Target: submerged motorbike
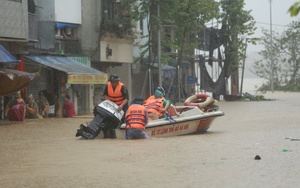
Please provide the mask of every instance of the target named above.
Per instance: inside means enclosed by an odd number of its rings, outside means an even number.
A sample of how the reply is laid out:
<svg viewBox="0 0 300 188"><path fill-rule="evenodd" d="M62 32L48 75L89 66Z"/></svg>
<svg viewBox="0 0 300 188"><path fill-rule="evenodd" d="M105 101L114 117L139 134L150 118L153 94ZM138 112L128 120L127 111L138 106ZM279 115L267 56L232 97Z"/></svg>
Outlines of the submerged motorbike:
<svg viewBox="0 0 300 188"><path fill-rule="evenodd" d="M82 138L89 139L93 139L99 135L101 131L103 131L105 135L108 131L112 134L113 129L117 128L121 123L124 112L123 110L119 111L118 112L118 107L115 103L111 102L113 101L105 100L95 107L94 112L94 117L92 121L86 126L82 124L81 124L79 129L77 130L76 137L77 137L81 136ZM113 137L112 135L109 136Z"/></svg>

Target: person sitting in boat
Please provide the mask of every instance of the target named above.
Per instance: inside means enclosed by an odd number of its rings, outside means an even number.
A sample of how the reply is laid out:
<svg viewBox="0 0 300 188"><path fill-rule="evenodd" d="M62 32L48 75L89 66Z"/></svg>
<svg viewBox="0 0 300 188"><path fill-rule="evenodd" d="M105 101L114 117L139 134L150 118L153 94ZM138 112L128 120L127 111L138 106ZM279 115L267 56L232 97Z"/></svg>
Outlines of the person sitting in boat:
<svg viewBox="0 0 300 188"><path fill-rule="evenodd" d="M136 97L131 106L129 107L125 116L126 128L126 139L149 139L149 137L145 131L145 127L148 123L148 111L143 105L144 102L143 98L139 97Z"/></svg>
<svg viewBox="0 0 300 188"><path fill-rule="evenodd" d="M165 118L165 114L166 114L168 110L171 105L171 101L164 98L165 94L165 91L163 87L157 87L155 91L154 95L150 96L145 102L144 105L148 110L149 115L149 119L151 120L159 118L159 119L164 118Z"/></svg>
<svg viewBox="0 0 300 188"><path fill-rule="evenodd" d="M165 97L165 91L163 87L158 86L155 90L157 90L161 92L162 92L163 96L162 99L165 100L164 95ZM151 99L155 99L155 94L153 95L151 95L146 101Z"/></svg>

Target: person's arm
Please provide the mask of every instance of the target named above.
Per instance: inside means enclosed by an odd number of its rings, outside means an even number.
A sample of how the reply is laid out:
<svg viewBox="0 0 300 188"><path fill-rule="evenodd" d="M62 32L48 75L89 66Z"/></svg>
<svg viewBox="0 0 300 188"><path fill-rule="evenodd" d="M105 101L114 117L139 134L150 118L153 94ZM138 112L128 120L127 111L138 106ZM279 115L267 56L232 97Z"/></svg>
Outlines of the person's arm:
<svg viewBox="0 0 300 188"><path fill-rule="evenodd" d="M24 99L21 98L20 100L23 105L24 111L23 117L25 118L26 112L26 104L24 100Z"/></svg>
<svg viewBox="0 0 300 188"><path fill-rule="evenodd" d="M129 99L128 91L126 87L124 86L123 85L121 91L124 99L121 105L119 105L118 109L120 112L127 103L128 103Z"/></svg>
<svg viewBox="0 0 300 188"><path fill-rule="evenodd" d="M48 101L44 102L44 108L42 114L42 116L46 115L49 107L49 103L47 102Z"/></svg>
<svg viewBox="0 0 300 188"><path fill-rule="evenodd" d="M148 111L146 107L145 110L145 127L148 123Z"/></svg>
<svg viewBox="0 0 300 188"><path fill-rule="evenodd" d="M36 103L34 103L32 112L34 113L32 114L38 115L39 114L38 109L38 107Z"/></svg>
<svg viewBox="0 0 300 188"><path fill-rule="evenodd" d="M164 106L165 110L168 110L171 105L171 101L166 99L165 101L165 105Z"/></svg>
<svg viewBox="0 0 300 188"><path fill-rule="evenodd" d="M48 103L45 107L44 111L47 112L49 108L49 104Z"/></svg>
<svg viewBox="0 0 300 188"><path fill-rule="evenodd" d="M168 111L169 108L171 104L171 101L166 99L164 100L163 101L163 109L159 112L164 113L167 111Z"/></svg>
<svg viewBox="0 0 300 188"><path fill-rule="evenodd" d="M39 112L37 104L34 102L33 101L32 107L33 108L31 108L27 106L28 111L30 114L37 115L39 114Z"/></svg>
<svg viewBox="0 0 300 188"><path fill-rule="evenodd" d="M123 103L120 105L119 105L118 109L120 112L127 103L128 103L128 99L123 100Z"/></svg>
<svg viewBox="0 0 300 188"><path fill-rule="evenodd" d="M103 95L106 100L110 100L108 98L108 90L107 85L106 85L103 92Z"/></svg>
<svg viewBox="0 0 300 188"><path fill-rule="evenodd" d="M35 114L35 110L33 106L32 108L27 105L26 106L26 112L29 114Z"/></svg>
<svg viewBox="0 0 300 188"><path fill-rule="evenodd" d="M5 108L5 112L4 116L7 117L8 116L8 112L13 105L14 101L14 99L12 98L10 98Z"/></svg>

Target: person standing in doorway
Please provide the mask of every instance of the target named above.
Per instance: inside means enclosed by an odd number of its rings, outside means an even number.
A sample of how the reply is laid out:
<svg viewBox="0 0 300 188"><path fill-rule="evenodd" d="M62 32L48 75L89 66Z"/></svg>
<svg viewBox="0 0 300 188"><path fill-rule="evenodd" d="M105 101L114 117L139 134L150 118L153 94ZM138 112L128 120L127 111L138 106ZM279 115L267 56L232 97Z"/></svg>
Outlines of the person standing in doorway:
<svg viewBox="0 0 300 188"><path fill-rule="evenodd" d="M70 99L70 97L67 93L64 98L64 106L63 104L64 117L70 117L72 118L76 116L74 104Z"/></svg>
<svg viewBox="0 0 300 188"><path fill-rule="evenodd" d="M49 105L48 100L47 100L44 92L42 91L40 91L38 95L39 95L39 98L36 103L37 103L39 110L40 115L44 118L47 118L48 117L48 113Z"/></svg>
<svg viewBox="0 0 300 188"><path fill-rule="evenodd" d="M62 106L59 101L58 95L54 93L55 94L52 94L54 100L55 110L55 117L61 118L62 116Z"/></svg>

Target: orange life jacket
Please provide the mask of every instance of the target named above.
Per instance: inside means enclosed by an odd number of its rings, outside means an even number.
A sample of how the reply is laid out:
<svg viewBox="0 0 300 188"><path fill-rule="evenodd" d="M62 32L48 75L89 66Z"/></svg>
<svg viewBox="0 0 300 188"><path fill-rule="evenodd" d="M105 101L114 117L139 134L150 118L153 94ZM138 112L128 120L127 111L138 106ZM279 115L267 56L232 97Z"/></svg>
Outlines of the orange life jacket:
<svg viewBox="0 0 300 188"><path fill-rule="evenodd" d="M158 116L159 117L163 116L164 114L163 115L160 111L163 107L163 102L164 98L154 99L156 98L150 99L152 98L148 99L145 102L144 106L148 109L148 113L156 113Z"/></svg>
<svg viewBox="0 0 300 188"><path fill-rule="evenodd" d="M120 82L119 83L115 89L115 91L113 88L111 82L108 82L107 86L108 90L108 99L118 105L121 105L123 103L124 99L123 95L122 94L121 89L124 84Z"/></svg>
<svg viewBox="0 0 300 188"><path fill-rule="evenodd" d="M155 95L150 96L147 100L146 98L145 104L148 100L152 100L155 99ZM165 98L163 97L160 99L165 100Z"/></svg>
<svg viewBox="0 0 300 188"><path fill-rule="evenodd" d="M145 130L146 120L146 115L145 110L146 110L144 106L140 105L133 105L129 107L126 114L126 129L132 128L136 128L140 129Z"/></svg>

